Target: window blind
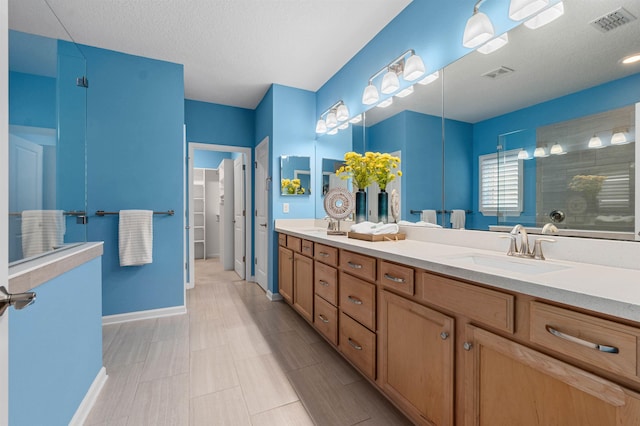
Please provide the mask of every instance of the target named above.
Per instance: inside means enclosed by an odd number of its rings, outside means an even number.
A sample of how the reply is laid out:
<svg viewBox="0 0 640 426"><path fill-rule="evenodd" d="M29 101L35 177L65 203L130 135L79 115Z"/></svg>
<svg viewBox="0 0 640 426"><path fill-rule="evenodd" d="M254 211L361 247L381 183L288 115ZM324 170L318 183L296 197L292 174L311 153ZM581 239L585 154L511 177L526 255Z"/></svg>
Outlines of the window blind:
<svg viewBox="0 0 640 426"><path fill-rule="evenodd" d="M523 209L523 185L522 160L518 160L518 149L504 152L484 155L479 157L479 211L486 215L495 215L499 214L519 215Z"/></svg>

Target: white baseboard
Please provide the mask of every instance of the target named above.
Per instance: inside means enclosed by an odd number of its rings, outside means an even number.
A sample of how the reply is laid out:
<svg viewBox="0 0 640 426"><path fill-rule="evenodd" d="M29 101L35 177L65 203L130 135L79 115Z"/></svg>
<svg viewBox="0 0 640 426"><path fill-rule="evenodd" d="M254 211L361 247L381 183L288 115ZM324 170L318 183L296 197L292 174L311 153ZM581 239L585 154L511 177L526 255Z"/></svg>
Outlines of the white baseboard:
<svg viewBox="0 0 640 426"><path fill-rule="evenodd" d="M82 426L94 405L102 389L108 378L104 365L99 371L75 413L69 424L71 426Z"/></svg>
<svg viewBox="0 0 640 426"><path fill-rule="evenodd" d="M128 313L105 316L102 317L102 324L104 325L120 323L140 320L157 318L177 315L186 314L186 306L179 306L164 308L132 312Z"/></svg>
<svg viewBox="0 0 640 426"><path fill-rule="evenodd" d="M267 298L271 301L278 301L283 300L283 297L278 293L273 293L269 290L267 290L266 294Z"/></svg>

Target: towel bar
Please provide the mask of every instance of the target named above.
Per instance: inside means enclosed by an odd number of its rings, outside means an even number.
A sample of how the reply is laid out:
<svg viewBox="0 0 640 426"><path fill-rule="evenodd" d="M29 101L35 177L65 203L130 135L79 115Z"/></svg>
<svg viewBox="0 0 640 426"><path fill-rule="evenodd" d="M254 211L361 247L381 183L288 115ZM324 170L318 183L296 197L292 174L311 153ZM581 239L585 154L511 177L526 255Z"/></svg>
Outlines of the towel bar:
<svg viewBox="0 0 640 426"><path fill-rule="evenodd" d="M438 214L447 213L445 214L449 214L453 211L451 210L436 210L436 213ZM422 212L422 210L413 210L414 209L410 210L411 215L412 214L421 214ZM465 214L469 214L473 212L470 210L465 210Z"/></svg>
<svg viewBox="0 0 640 426"><path fill-rule="evenodd" d="M118 212L108 212L101 210L99 210L95 212L96 216L114 215L118 215L120 213ZM153 214L156 215L168 215L172 216L176 213L175 212L174 210L170 210L166 211L158 212L154 211Z"/></svg>
<svg viewBox="0 0 640 426"><path fill-rule="evenodd" d="M64 214L62 215L69 216L86 216L86 212L84 211L66 211L62 213ZM22 214L22 212L10 212L9 215L12 216L21 216Z"/></svg>

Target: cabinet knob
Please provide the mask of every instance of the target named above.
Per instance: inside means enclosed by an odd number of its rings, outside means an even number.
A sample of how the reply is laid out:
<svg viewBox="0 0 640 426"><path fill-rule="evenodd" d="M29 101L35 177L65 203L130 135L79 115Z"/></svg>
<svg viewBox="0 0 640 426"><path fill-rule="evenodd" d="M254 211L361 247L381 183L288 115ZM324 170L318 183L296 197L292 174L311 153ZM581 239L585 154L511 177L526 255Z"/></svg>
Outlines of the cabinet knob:
<svg viewBox="0 0 640 426"><path fill-rule="evenodd" d="M449 333L445 332L441 332L440 335L440 336L442 340L446 340L449 336Z"/></svg>
<svg viewBox="0 0 640 426"><path fill-rule="evenodd" d="M464 350L469 351L473 348L473 344L470 342L464 342L463 346Z"/></svg>

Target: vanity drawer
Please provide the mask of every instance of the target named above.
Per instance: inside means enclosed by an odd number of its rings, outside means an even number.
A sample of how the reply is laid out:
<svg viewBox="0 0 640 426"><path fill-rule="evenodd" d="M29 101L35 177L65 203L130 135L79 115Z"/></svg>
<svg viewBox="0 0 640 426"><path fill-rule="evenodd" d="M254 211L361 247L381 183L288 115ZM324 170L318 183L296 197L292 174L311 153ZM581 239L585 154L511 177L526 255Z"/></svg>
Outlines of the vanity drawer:
<svg viewBox="0 0 640 426"><path fill-rule="evenodd" d="M371 330L375 330L376 294L376 285L367 282L349 275L340 271L340 284L339 288L340 298L340 309Z"/></svg>
<svg viewBox="0 0 640 426"><path fill-rule="evenodd" d="M472 319L491 327L511 333L514 333L515 301L515 296L497 291L461 282L448 278L424 272L420 276L421 297L424 301L434 304Z"/></svg>
<svg viewBox="0 0 640 426"><path fill-rule="evenodd" d="M376 281L376 259L374 258L347 251L341 250L340 255L340 268L352 274L371 281Z"/></svg>
<svg viewBox="0 0 640 426"><path fill-rule="evenodd" d="M307 255L305 256L313 257L314 249L314 244L312 241L306 240L302 240L301 246L302 254Z"/></svg>
<svg viewBox="0 0 640 426"><path fill-rule="evenodd" d="M314 254L315 259L330 265L338 267L338 249L333 247L328 246L316 243L315 252L315 256Z"/></svg>
<svg viewBox="0 0 640 426"><path fill-rule="evenodd" d="M557 352L614 373L632 377L639 376L637 361L638 352L638 340L640 336L640 329L565 309L536 302L531 302L530 309L530 341Z"/></svg>
<svg viewBox="0 0 640 426"><path fill-rule="evenodd" d="M282 246L286 246L287 242L287 235L282 233L279 233L279 245Z"/></svg>
<svg viewBox="0 0 640 426"><path fill-rule="evenodd" d="M376 335L372 332L342 312L339 317L339 349L349 360L371 379L375 380L376 357L375 353L376 347Z"/></svg>
<svg viewBox="0 0 640 426"><path fill-rule="evenodd" d="M314 327L332 343L337 346L338 342L338 313L337 308L326 301L317 295L316 294L315 299L314 311L315 315L314 320Z"/></svg>
<svg viewBox="0 0 640 426"><path fill-rule="evenodd" d="M338 274L337 269L319 262L316 259L314 267L315 285L315 293L323 298L327 301L335 306L338 304Z"/></svg>
<svg viewBox="0 0 640 426"><path fill-rule="evenodd" d="M301 252L302 244L302 239L289 235L287 237L287 243L286 243L288 248L293 250L297 252Z"/></svg>
<svg viewBox="0 0 640 426"><path fill-rule="evenodd" d="M394 264L386 261L381 261L380 266L380 281L384 286L401 292L408 295L413 296L414 294L414 276L415 274L413 268L401 265Z"/></svg>

